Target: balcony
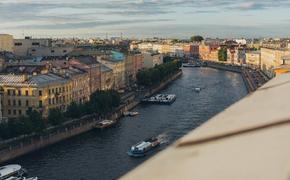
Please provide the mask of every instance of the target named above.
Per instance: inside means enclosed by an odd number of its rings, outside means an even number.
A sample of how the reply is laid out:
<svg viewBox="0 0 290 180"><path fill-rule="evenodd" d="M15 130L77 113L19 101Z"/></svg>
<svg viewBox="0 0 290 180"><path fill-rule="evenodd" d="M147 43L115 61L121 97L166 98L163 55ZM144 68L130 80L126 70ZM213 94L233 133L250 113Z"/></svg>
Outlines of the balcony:
<svg viewBox="0 0 290 180"><path fill-rule="evenodd" d="M214 117L204 124L176 142L170 147L152 158L121 178L126 180L159 179L184 179L207 180L283 180L290 179L290 108L289 104L290 100L290 74L284 74L271 80L255 92L249 95Z"/></svg>

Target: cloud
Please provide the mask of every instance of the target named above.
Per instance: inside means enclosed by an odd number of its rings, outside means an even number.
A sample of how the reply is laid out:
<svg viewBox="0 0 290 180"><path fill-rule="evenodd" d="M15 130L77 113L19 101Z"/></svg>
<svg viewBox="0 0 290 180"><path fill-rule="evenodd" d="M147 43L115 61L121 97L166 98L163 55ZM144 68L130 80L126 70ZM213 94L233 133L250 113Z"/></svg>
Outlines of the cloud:
<svg viewBox="0 0 290 180"><path fill-rule="evenodd" d="M108 26L125 25L132 24L145 23L164 22L168 22L173 20L171 19L136 19L132 20L126 20L106 21L99 21L83 22L69 23L49 24L39 24L23 25L19 25L8 27L6 28L9 29L17 28L24 29L38 29L49 30L60 29L58 30L67 29L82 29L99 27Z"/></svg>

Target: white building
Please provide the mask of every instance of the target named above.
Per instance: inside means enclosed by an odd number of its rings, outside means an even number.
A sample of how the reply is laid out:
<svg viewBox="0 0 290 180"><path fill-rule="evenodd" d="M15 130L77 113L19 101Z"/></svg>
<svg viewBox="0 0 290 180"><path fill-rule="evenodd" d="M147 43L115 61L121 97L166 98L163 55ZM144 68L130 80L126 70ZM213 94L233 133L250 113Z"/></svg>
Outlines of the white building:
<svg viewBox="0 0 290 180"><path fill-rule="evenodd" d="M33 39L30 37L25 37L25 39L14 39L14 51L15 55L20 56L28 56L29 54L29 50L33 48L42 47L51 47L52 40L50 39Z"/></svg>
<svg viewBox="0 0 290 180"><path fill-rule="evenodd" d="M144 54L143 52L144 58L144 68L152 68L156 65L159 65L163 63L163 55L159 53L145 52Z"/></svg>

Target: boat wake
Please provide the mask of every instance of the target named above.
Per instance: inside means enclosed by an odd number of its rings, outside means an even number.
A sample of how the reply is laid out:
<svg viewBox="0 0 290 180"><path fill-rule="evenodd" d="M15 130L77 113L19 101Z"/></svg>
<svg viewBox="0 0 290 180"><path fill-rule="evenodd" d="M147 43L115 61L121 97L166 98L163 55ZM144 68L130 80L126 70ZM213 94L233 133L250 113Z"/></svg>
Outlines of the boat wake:
<svg viewBox="0 0 290 180"><path fill-rule="evenodd" d="M169 142L169 138L167 133L163 133L157 136L157 137L160 142L160 144L167 144Z"/></svg>

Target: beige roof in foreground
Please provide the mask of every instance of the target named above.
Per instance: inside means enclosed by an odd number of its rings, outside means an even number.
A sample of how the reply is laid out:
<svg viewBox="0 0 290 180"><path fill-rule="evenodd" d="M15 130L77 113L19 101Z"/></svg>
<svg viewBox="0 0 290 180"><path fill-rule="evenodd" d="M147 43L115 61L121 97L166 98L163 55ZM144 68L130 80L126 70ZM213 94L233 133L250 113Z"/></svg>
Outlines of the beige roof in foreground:
<svg viewBox="0 0 290 180"><path fill-rule="evenodd" d="M184 180L188 179L199 180L290 180L290 74L284 74L267 83L257 91L238 102L219 114L197 129L193 131L183 138L167 149L143 164L122 178L130 180L141 179L180 179Z"/></svg>

